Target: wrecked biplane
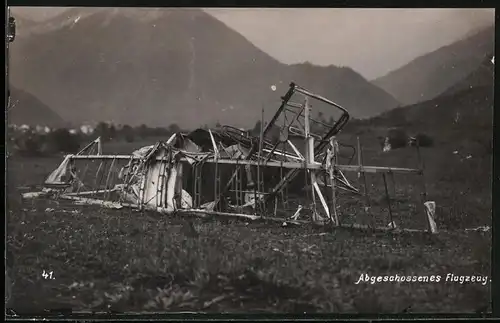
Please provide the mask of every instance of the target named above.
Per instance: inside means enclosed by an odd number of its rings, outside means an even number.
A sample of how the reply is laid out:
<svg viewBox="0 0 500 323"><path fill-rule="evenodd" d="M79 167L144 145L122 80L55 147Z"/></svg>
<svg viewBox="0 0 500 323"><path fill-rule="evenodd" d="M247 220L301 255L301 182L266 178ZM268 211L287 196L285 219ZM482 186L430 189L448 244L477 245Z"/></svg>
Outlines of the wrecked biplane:
<svg viewBox="0 0 500 323"><path fill-rule="evenodd" d="M129 208L152 210L166 214L179 213L197 214L201 216L216 215L279 221L285 223L302 223L307 222L341 224L338 209L337 197L339 193L362 194L350 182L343 172L372 173L401 173L422 174L422 169L371 167L339 163L342 157L339 153L341 145L335 138L349 121L349 112L339 105L292 83L287 92L281 99L281 104L269 122L262 123L259 136L230 126L224 126L212 130L198 129L187 134L175 133L165 142L142 148L129 155L103 154L99 138L74 155L67 155L62 163L47 179L42 192L25 194L25 198L44 195L71 200L80 204L93 204L113 208ZM312 110L334 116L333 122L325 123L312 118Z"/></svg>

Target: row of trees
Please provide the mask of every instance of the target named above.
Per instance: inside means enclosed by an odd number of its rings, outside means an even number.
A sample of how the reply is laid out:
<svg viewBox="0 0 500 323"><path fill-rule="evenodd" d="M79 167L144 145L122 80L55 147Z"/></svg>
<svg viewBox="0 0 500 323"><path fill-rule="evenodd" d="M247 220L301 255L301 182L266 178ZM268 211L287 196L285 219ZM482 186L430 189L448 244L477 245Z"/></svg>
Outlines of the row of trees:
<svg viewBox="0 0 500 323"><path fill-rule="evenodd" d="M174 133L181 131L181 129L176 123L172 124L166 128L162 127L155 127L151 128L143 124L143 125L137 127L133 127L128 125L124 125L119 127L104 122L100 122L96 127L94 131L94 135L100 136L103 141L118 140L122 139L128 142L132 142L138 138L143 139L153 137L158 137L169 136Z"/></svg>
<svg viewBox="0 0 500 323"><path fill-rule="evenodd" d="M37 156L48 155L56 153L76 153L80 147L81 137L82 136L70 133L68 129L60 128L62 129L57 129L47 134L40 134L33 132L25 132L9 133L8 150L10 154L15 153L19 153L20 155L31 156Z"/></svg>
<svg viewBox="0 0 500 323"><path fill-rule="evenodd" d="M85 144L99 136L104 141L122 141L133 142L137 139L158 138L160 137L165 138L169 137L172 133L182 131L177 125L173 124L166 128L151 128L144 125L133 127L126 125L118 127L107 123L102 122L97 125L92 134L78 133L72 133L69 129L63 128L56 129L46 134L37 133L36 131L21 131L10 128L8 136L9 140L10 153L17 153L27 156L36 156L49 155L57 153L75 153Z"/></svg>
<svg viewBox="0 0 500 323"><path fill-rule="evenodd" d="M182 131L180 127L176 124L172 124L166 128L162 127L157 127L151 128L145 125L134 127L127 125L121 126L101 122L96 127L91 135L81 133L73 134L67 129L63 128L55 130L47 134L39 134L30 131L26 132L17 132L9 133L10 142L15 151L31 155L41 155L61 152L64 153L72 153L77 152L81 145L86 143L98 136L104 141L120 141L133 142L138 139L141 140L149 138L168 138L174 133ZM409 136L401 127L396 129L392 129L387 133L387 137L392 149L403 147L410 145ZM423 134L417 134L416 139L421 147L428 147L434 144L433 139L427 135ZM275 126L269 134L273 142L279 140L281 136L279 127ZM320 134L325 132L324 126L320 124L311 123L312 132ZM261 121L257 121L250 133L257 137L260 135L261 127ZM317 117L321 122L332 125L335 121L331 118L326 122L321 113ZM382 146L383 146L386 137L378 137ZM221 127L218 123L216 127ZM202 128L208 128L206 125Z"/></svg>

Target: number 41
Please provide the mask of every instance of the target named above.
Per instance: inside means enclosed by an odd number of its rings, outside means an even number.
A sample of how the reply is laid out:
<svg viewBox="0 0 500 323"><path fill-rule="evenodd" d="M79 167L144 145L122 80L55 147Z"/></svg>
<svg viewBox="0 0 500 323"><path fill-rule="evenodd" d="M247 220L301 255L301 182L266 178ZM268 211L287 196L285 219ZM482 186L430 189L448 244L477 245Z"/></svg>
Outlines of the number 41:
<svg viewBox="0 0 500 323"><path fill-rule="evenodd" d="M52 280L53 278L53 271L50 271L48 274L44 269L42 275L42 276L44 279L48 279Z"/></svg>

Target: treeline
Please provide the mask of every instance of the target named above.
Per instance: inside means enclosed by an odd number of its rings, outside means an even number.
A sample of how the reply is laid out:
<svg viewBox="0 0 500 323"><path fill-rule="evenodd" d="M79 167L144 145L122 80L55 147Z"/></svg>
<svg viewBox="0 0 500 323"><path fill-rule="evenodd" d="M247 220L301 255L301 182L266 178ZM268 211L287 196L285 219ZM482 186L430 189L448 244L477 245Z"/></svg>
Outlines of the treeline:
<svg viewBox="0 0 500 323"><path fill-rule="evenodd" d="M29 129L27 130L19 131L9 128L7 146L7 152L11 155L15 154L32 157L33 156L43 156L58 153L73 153L77 152L82 141L82 134L71 134L69 130L64 128L56 129L48 133L38 133Z"/></svg>
<svg viewBox="0 0 500 323"><path fill-rule="evenodd" d="M93 133L93 136L100 136L102 141L119 140L124 140L131 143L137 139L144 139L154 137L171 136L173 133L182 132L182 129L175 123L167 127L149 127L145 124L135 127L127 125L119 125L117 126L103 122L100 122L96 127Z"/></svg>
<svg viewBox="0 0 500 323"><path fill-rule="evenodd" d="M151 138L162 138L166 139L176 132L182 132L182 130L177 124L172 124L166 128L160 127L149 127L145 125L134 127L127 125L117 125L101 122L92 130L82 131L82 128L76 129L60 128L41 133L34 128L27 128L20 129L12 127L8 127L8 150L9 154L17 154L27 156L43 156L61 153L76 153L85 145L99 136L103 142L116 141L122 141L131 142Z"/></svg>

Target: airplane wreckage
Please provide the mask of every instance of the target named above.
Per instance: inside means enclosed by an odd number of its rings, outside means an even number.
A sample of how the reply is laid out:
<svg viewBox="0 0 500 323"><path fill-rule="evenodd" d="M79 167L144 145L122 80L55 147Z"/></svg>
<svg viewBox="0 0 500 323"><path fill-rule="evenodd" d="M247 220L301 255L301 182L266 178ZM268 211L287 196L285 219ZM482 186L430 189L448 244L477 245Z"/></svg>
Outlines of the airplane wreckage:
<svg viewBox="0 0 500 323"><path fill-rule="evenodd" d="M348 110L291 82L288 92L281 99L280 106L267 124L261 123L260 136L253 136L248 132L227 125L213 130L198 129L188 134L175 133L166 141L142 148L129 155L117 155L103 154L99 138L76 154L67 155L57 169L52 172L45 181L43 191L23 194L23 198L47 197L69 200L81 205L96 205L113 209L129 208L154 211L166 214L198 215L202 217L225 216L256 220L280 221L283 225L309 223L330 224L337 226L366 227L358 224L345 225L338 198L340 194L366 195L366 179L364 194L350 183L344 173L351 172L357 173L358 179L366 173L382 173L390 218L388 226L381 226L387 230L417 230L397 228L392 216L386 178L398 174L413 174L423 176L423 169L363 166L360 157L360 146L358 141L358 165L341 164L339 152L342 145L335 138L349 121ZM425 200L425 183L419 204L429 232L437 232L434 216L435 202ZM312 108L336 115L334 121L327 124L312 118ZM312 128L321 129L322 134L312 133ZM352 147L351 162L357 148Z"/></svg>

